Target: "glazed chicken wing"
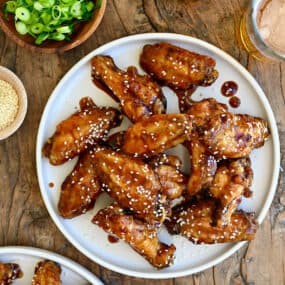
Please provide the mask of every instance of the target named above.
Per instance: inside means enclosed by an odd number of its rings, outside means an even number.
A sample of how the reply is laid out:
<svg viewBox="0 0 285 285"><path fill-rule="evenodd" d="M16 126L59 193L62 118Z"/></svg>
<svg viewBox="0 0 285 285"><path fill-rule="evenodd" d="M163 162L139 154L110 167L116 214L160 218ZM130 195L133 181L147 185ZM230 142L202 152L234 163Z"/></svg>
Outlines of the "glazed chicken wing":
<svg viewBox="0 0 285 285"><path fill-rule="evenodd" d="M152 224L160 224L165 218L167 211L164 197L160 193L161 187L159 181L151 167L142 161L114 151L102 148L95 153L95 162L97 174L102 183L102 187L115 199L122 208L127 208L132 211L133 211L136 216L145 220Z"/></svg>
<svg viewBox="0 0 285 285"><path fill-rule="evenodd" d="M12 284L14 280L22 277L23 275L23 273L19 265L14 263L0 263L0 285L7 285Z"/></svg>
<svg viewBox="0 0 285 285"><path fill-rule="evenodd" d="M207 200L205 201L198 201L182 205L177 207L173 210L173 214L171 220L165 222L166 226L170 233L175 234L180 234L182 235L191 241L199 244L204 243L208 244L240 241L245 240L253 240L257 229L257 222L255 221L254 214L239 211L232 214L229 224L223 227L213 226L213 217L215 209L215 201L211 200Z"/></svg>
<svg viewBox="0 0 285 285"><path fill-rule="evenodd" d="M101 187L98 178L97 178L94 160L94 150L89 150L79 155L78 161L73 170L66 178L61 187L61 192L59 201L58 206L58 210L61 216L65 218L72 218L79 215L84 213L93 207L95 202L97 198L101 192Z"/></svg>
<svg viewBox="0 0 285 285"><path fill-rule="evenodd" d="M81 111L77 112L57 125L55 134L47 141L43 149L44 155L49 158L50 163L54 165L59 165L74 157L88 148L88 145L92 145L106 137L107 134L110 129L119 125L122 119L118 110L110 107L104 107L100 108L95 105L91 98L83 98L80 102Z"/></svg>
<svg viewBox="0 0 285 285"><path fill-rule="evenodd" d="M193 127L199 128L200 127L207 123L210 118L223 113L227 112L228 109L226 105L218 102L216 99L212 98L208 98L200 101L194 104L188 109L187 114L190 115L190 116L193 121Z"/></svg>
<svg viewBox="0 0 285 285"><path fill-rule="evenodd" d="M33 279L31 285L61 285L62 283L60 277L61 273L61 269L59 265L52 261L46 260L45 260L38 263L35 269L35 271Z"/></svg>
<svg viewBox="0 0 285 285"><path fill-rule="evenodd" d="M188 177L185 175L180 171L174 167L169 165L159 165L154 169L156 174L157 174L159 181L161 185L161 193L167 197L170 200L176 199L181 197L184 192L185 192L187 183Z"/></svg>
<svg viewBox="0 0 285 285"><path fill-rule="evenodd" d="M117 132L109 136L108 137L104 143L104 145L114 150L120 150L122 147L124 141L125 131L119 131L121 132Z"/></svg>
<svg viewBox="0 0 285 285"><path fill-rule="evenodd" d="M212 180L217 168L217 164L215 158L207 149L200 140L197 131L199 128L206 124L211 117L221 114L227 111L227 106L223 104L219 103L213 98L207 98L191 106L187 113L191 118L193 122L193 130L190 141L186 142L185 145L187 147L191 157L191 170L189 179L187 187L187 195L190 196L197 194L201 190L207 188L211 184Z"/></svg>
<svg viewBox="0 0 285 285"><path fill-rule="evenodd" d="M144 46L143 51L140 57L140 63L143 69L149 74L161 83L175 89L189 89L192 85L201 86L207 86L212 84L218 77L218 71L214 69L216 63L214 59L207 56L198 54L170 44L162 42L157 44Z"/></svg>
<svg viewBox="0 0 285 285"><path fill-rule="evenodd" d="M182 163L178 157L173 155L168 155L164 153L147 161L151 165L158 177L161 187L161 193L166 196L170 200L180 198L185 191L188 177L181 172L180 169Z"/></svg>
<svg viewBox="0 0 285 285"><path fill-rule="evenodd" d="M223 163L223 165L219 166L216 173L212 184L209 189L210 194L219 201L217 211L217 219L220 226L230 223L232 213L235 211L241 200L241 196L246 192L247 192L252 183L253 177L253 172L251 168L251 162L249 157L247 157Z"/></svg>
<svg viewBox="0 0 285 285"><path fill-rule="evenodd" d="M253 149L262 146L269 135L269 131L266 120L248 115L240 115L242 114L235 115L229 112L226 112L221 114L214 116L205 124L199 128L200 139L207 148L208 151L218 159L223 158L239 158L248 156Z"/></svg>
<svg viewBox="0 0 285 285"><path fill-rule="evenodd" d="M147 159L147 163L149 163L154 168L161 165L167 165L172 167L178 170L181 168L182 164L182 163L179 157L175 155L165 154L167 153L162 153L158 155L150 158L151 159Z"/></svg>
<svg viewBox="0 0 285 285"><path fill-rule="evenodd" d="M213 155L211 155L200 141L196 132L191 135L191 140L185 143L188 149L191 156L191 170L189 178L187 185L187 196L188 198L198 193L200 190L208 188L211 184L217 168L217 163Z"/></svg>
<svg viewBox="0 0 285 285"><path fill-rule="evenodd" d="M127 129L125 136L124 143L122 149L124 152L138 156L145 156L147 157L156 155L183 142L189 138L192 128L192 124L190 120L188 115L184 114L163 114L159 115L155 115L147 119L138 122Z"/></svg>
<svg viewBox="0 0 285 285"><path fill-rule="evenodd" d="M134 249L154 266L159 269L170 266L174 259L175 247L173 244L169 245L162 243L158 240L157 228L147 224L140 220L135 218L131 215L126 214L123 209L119 207L115 202L113 205L99 211L92 220L92 222L102 228L108 233L114 235L130 244L130 246Z"/></svg>
<svg viewBox="0 0 285 285"><path fill-rule="evenodd" d="M119 69L115 64L112 58L108 56L97 55L92 60L92 76L95 84L101 84L102 85L117 98L121 105L124 113L132 122L136 122L141 119L148 117L154 114L160 114L165 112L166 105L166 101L158 84L151 79L148 75L138 75L136 67L129 67L126 72Z"/></svg>

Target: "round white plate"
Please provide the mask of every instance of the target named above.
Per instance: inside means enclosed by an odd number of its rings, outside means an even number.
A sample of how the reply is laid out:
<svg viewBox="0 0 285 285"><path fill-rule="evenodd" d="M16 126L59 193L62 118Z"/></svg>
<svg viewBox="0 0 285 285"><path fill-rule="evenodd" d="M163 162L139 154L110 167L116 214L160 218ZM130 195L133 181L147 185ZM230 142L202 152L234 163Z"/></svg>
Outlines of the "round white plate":
<svg viewBox="0 0 285 285"><path fill-rule="evenodd" d="M90 272L80 265L69 259L55 253L37 248L30 247L14 246L9 246L5 247L0 247L0 262L5 263L16 263L20 265L21 269L24 274L22 278L16 279L13 283L13 285L26 285L31 283L34 273L35 268L38 262L46 259L51 260L57 263L61 266L62 271L61 276L62 285L73 285L71 284L82 285L92 284L95 285L104 285L101 281Z"/></svg>
<svg viewBox="0 0 285 285"><path fill-rule="evenodd" d="M147 278L169 278L183 276L198 272L217 264L232 254L245 243L234 243L214 245L194 245L184 238L179 236L170 236L164 229L160 234L161 240L167 242L174 242L177 248L175 264L167 268L159 271L155 269L138 254L123 242L112 244L107 240L107 234L101 229L90 222L95 213L109 202L107 195L103 194L96 203L95 208L86 214L71 220L64 220L58 215L57 206L61 184L75 164L75 159L61 166L52 166L42 155L41 150L46 140L54 133L56 125L75 111L81 98L90 95L99 106L119 106L111 98L92 83L90 72L90 60L97 54L111 55L120 68L125 69L131 65L139 67L139 56L144 45L162 41L166 41L193 51L208 55L216 59L219 78L214 84L207 88L199 87L194 94L194 100L213 96L219 101L227 103L228 99L222 96L220 92L221 85L226 81L231 80L235 81L239 87L237 95L242 100L239 108L230 111L259 116L267 120L271 130L271 137L262 148L254 150L251 155L253 169L255 177L252 189L255 195L250 199L244 199L241 208L248 211L256 211L259 223L263 220L274 196L278 178L280 159L278 133L273 113L265 95L256 81L238 62L221 50L203 41L183 35L154 33L131 36L117 40L100 47L83 58L67 73L54 90L45 108L41 121L38 133L36 154L38 178L43 199L52 218L60 230L73 245L92 260L112 270L129 275ZM178 112L176 97L170 89L164 87L163 90L168 102L168 114ZM174 151L179 152L186 166L189 157L184 148L180 146ZM125 128L130 123L125 119L121 128ZM53 189L48 186L49 182L55 183Z"/></svg>

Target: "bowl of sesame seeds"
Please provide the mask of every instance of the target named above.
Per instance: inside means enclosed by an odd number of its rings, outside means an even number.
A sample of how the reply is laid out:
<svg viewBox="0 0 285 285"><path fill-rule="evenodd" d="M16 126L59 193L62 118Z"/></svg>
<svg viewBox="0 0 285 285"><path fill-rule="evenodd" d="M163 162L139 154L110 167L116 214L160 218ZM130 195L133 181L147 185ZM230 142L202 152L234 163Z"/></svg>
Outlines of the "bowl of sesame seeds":
<svg viewBox="0 0 285 285"><path fill-rule="evenodd" d="M16 74L4 67L0 65L0 140L5 139L15 133L21 125L25 117L27 109L27 97L25 89L23 84Z"/></svg>

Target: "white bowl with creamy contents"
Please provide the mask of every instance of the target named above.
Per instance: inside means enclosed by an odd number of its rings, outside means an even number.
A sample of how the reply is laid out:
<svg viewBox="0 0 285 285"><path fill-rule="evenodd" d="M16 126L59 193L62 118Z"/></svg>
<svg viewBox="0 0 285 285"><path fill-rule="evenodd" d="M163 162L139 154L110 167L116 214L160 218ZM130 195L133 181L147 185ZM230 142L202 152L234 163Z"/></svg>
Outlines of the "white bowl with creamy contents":
<svg viewBox="0 0 285 285"><path fill-rule="evenodd" d="M23 84L19 78L10 70L0 65L0 141L8 137L14 133L21 125L25 117L27 110L27 95Z"/></svg>

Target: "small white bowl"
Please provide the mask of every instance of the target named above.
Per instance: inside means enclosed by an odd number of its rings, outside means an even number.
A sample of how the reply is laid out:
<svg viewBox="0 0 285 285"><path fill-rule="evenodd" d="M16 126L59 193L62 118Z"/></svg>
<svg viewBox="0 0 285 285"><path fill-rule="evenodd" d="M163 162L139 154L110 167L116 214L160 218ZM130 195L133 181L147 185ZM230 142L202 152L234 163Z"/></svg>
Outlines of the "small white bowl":
<svg viewBox="0 0 285 285"><path fill-rule="evenodd" d="M19 108L16 116L13 122L3 130L0 130L0 140L1 140L5 139L11 135L16 132L21 125L25 117L27 110L27 96L26 91L22 82L18 77L18 76L8 69L2 66L0 66L0 80L3 80L9 83L15 90L18 96L19 100Z"/></svg>

